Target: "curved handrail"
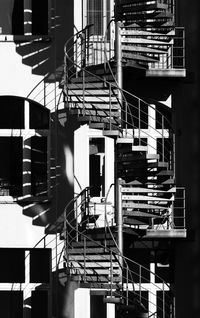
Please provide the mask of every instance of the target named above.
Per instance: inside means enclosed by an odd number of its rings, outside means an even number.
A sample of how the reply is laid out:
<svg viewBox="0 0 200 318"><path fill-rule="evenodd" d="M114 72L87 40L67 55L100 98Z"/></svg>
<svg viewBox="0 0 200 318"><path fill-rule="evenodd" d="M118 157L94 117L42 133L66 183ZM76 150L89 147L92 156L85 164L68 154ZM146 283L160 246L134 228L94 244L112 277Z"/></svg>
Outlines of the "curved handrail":
<svg viewBox="0 0 200 318"><path fill-rule="evenodd" d="M85 70L86 73L103 82L106 83L116 89L117 87L111 83L104 80L102 78L87 70ZM160 141L154 137L149 133L142 128L139 129L141 130L139 131L148 137L149 137L153 140L157 140L158 144L161 144L162 146L162 141ZM149 124L148 123L148 127L153 129L154 130L159 134L161 139L162 139L162 134L158 129L157 131L154 127ZM147 103L146 102L139 98L137 98L139 101L151 108L154 109L153 106ZM134 123L127 120L121 119L121 121L125 124L131 125ZM133 119L138 117L129 112L127 112L127 115L131 115ZM93 105L95 110L101 110L101 108L95 105ZM172 141L166 139L166 142L170 145L172 146ZM129 108L130 106L130 105L135 109L137 109L137 106L131 105L133 104L128 103ZM84 97L84 95L81 99L81 97L77 97L77 101L78 100L78 98L81 103ZM153 145L149 144L149 147L153 149L155 149ZM99 99L99 102L104 101L100 98L102 97L95 97ZM133 137L133 135L128 132L127 131L128 136ZM128 94L134 98L135 98L135 95L133 95L130 93ZM85 92L90 93L86 88L85 87ZM141 119L141 123L146 123L145 121ZM168 131L169 129L170 128L166 128L165 131ZM121 107L121 110L124 114L124 111ZM141 113L145 113L142 109L141 112ZM95 84L91 84L95 87L94 88L96 87ZM166 155L166 151L164 157L167 158ZM162 154L161 150L160 153L158 150L158 153ZM121 90L121 91L126 92L125 90ZM162 114L158 111L156 111L156 112ZM151 115L148 115L148 117L151 117ZM78 84L74 83L75 86ZM168 121L167 117L165 120ZM89 95L87 96L93 96L91 95L93 94ZM138 128L135 128L136 130L140 128ZM70 75L73 76L73 75L74 74ZM116 96L115 96L116 98L118 97ZM134 129L134 127L131 128ZM167 152L169 151L167 150L166 150ZM110 124L113 125L115 124ZM169 152L170 154L170 149Z"/></svg>
<svg viewBox="0 0 200 318"><path fill-rule="evenodd" d="M133 274L139 277L141 270L142 269L148 272L150 274L155 276L153 277L157 277L163 284L163 286L167 286L170 291L170 285L164 281L161 277L157 275L147 268L136 262L132 260L127 257L123 256L118 252L115 252L109 249L109 247L106 247L106 250L111 252L117 256L123 257L125 263L130 262L130 264L132 264L138 266L140 269L139 273L136 272L132 270L128 270L130 271L132 277ZM95 244L96 248L97 247L105 248L105 246L97 242L91 238L87 236L88 235L83 233L86 231L79 231L78 229L78 234L82 237ZM69 234L74 232L75 228L73 226L67 219L68 214L67 213L66 220L67 224L70 226L71 230L71 232L69 232ZM148 291L155 296L156 295L147 288L143 287L142 290L144 290ZM156 285L156 283L152 283L152 285L154 285L161 291L163 292L165 291L161 288L158 288ZM140 283L137 283L133 282L133 285L138 285L139 288L141 288ZM143 277L143 280L147 282L149 282L147 278ZM71 243L73 242L74 238L75 237L71 236ZM127 279L126 275L122 275L125 281L126 278ZM125 296L121 296L125 299L126 301L126 297ZM166 295L166 297L170 297L169 295ZM76 253L81 255L83 255L80 253ZM97 260L95 263L99 264L98 263ZM87 254L86 256L86 260L87 258ZM141 297L141 301L143 297ZM162 310L161 306L160 309L161 310ZM172 303L172 299L170 298L171 300Z"/></svg>

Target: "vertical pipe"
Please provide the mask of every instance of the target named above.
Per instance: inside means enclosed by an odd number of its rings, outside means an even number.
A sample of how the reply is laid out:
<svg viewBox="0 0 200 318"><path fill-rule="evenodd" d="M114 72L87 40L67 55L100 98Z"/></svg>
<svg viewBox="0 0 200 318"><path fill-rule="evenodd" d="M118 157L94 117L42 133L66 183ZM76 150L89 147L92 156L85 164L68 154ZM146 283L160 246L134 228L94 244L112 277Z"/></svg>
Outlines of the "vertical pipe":
<svg viewBox="0 0 200 318"><path fill-rule="evenodd" d="M121 42L121 23L120 21L116 21L115 24L115 48L116 66L116 77L119 89L118 90L118 97L121 108L122 106L122 93L121 91L123 83L122 74L122 59Z"/></svg>

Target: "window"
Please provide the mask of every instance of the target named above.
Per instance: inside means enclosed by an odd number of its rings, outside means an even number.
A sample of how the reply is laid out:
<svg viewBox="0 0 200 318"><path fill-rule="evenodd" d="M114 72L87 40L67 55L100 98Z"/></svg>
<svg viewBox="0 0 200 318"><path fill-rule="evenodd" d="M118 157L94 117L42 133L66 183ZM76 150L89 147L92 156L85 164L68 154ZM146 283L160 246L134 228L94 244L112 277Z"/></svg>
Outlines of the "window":
<svg viewBox="0 0 200 318"><path fill-rule="evenodd" d="M31 138L31 193L35 196L43 195L46 194L47 190L47 137L41 137L35 136Z"/></svg>
<svg viewBox="0 0 200 318"><path fill-rule="evenodd" d="M32 195L37 196L41 195L46 196L48 191L47 180L48 170L47 172L48 162L47 150L49 131L49 110L37 103L20 97L12 96L0 96L0 107L1 111L0 122L0 147L1 151L0 164L0 197L10 196L14 197Z"/></svg>
<svg viewBox="0 0 200 318"><path fill-rule="evenodd" d="M48 7L49 9L49 0L0 0L0 33L4 34L21 35L48 35L49 12Z"/></svg>
<svg viewBox="0 0 200 318"><path fill-rule="evenodd" d="M105 194L105 148L104 144L105 142L104 138L90 138L90 144L89 142L90 148L90 187L92 187L90 191L91 197L97 197L104 196Z"/></svg>
<svg viewBox="0 0 200 318"><path fill-rule="evenodd" d="M110 20L110 0L87 0L87 25L89 24L93 24L93 26L91 29L91 33L94 35L104 35L106 31L107 26Z"/></svg>

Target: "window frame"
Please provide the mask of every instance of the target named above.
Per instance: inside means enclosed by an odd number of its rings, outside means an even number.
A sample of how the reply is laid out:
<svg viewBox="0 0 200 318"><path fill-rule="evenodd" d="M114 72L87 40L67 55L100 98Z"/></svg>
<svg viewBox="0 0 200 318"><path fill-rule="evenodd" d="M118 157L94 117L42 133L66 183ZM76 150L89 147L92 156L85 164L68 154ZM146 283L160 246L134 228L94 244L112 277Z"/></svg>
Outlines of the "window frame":
<svg viewBox="0 0 200 318"><path fill-rule="evenodd" d="M52 14L51 16L52 9L51 11L52 5L52 0L47 0L48 2L48 11L47 34L36 34L34 36L30 30L30 33L27 27L27 31L24 26L24 30L24 34L8 34L0 33L0 42L27 42L31 41L40 42L47 42L51 41L52 37L51 32L52 22L51 24L52 19L51 18ZM24 12L24 25L26 24L26 16ZM27 26L32 25L32 19L30 23L27 23ZM33 1L35 0L27 0L28 2ZM26 0L25 0L23 1L25 2Z"/></svg>
<svg viewBox="0 0 200 318"><path fill-rule="evenodd" d="M50 195L50 150L49 152L50 146L50 113L48 109L46 109L49 113L49 129L38 129L30 128L30 107L33 107L33 103L41 106L41 109L45 107L33 101L26 98L21 97L24 101L24 129L17 128L19 129L5 128L0 128L0 137L7 137L7 138L11 137L15 138L16 137L21 137L22 139L22 194L19 196L4 195L0 195L0 202L10 202L17 201L20 197L20 200L33 198L42 199L48 199ZM37 196L39 195L34 196L32 193L31 174L31 138L35 136L40 137L47 137L47 173L47 184L46 195ZM19 96L14 96L10 95L14 98L19 98Z"/></svg>

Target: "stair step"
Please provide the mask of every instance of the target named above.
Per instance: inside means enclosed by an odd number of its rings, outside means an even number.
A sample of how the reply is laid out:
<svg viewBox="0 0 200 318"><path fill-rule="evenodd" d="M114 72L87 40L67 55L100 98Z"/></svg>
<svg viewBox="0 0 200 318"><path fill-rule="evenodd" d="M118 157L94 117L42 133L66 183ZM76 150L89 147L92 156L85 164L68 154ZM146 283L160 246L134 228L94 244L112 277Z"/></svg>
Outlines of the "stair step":
<svg viewBox="0 0 200 318"><path fill-rule="evenodd" d="M83 116L83 115L90 116L95 116L107 117L111 116L112 117L120 117L120 113L117 108L115 111L107 111L96 109L97 110L91 109L93 110L83 109L71 109L70 112L72 115Z"/></svg>
<svg viewBox="0 0 200 318"><path fill-rule="evenodd" d="M106 260L110 261L111 260L111 256L110 254L106 254L88 255L87 253L87 261L90 262L88 261L93 261L97 262L97 261L101 262L105 262ZM74 254L69 253L69 260L72 261L80 261L78 262L84 261L85 257L84 254L77 255L76 253ZM113 261L116 260L113 254L112 259Z"/></svg>
<svg viewBox="0 0 200 318"><path fill-rule="evenodd" d="M86 274L84 275L88 276L88 274L90 278L97 275L99 276L103 275L108 276L110 275L110 271L109 268L105 268L97 269L99 268L91 269L78 267L73 267L72 270L73 272L77 272L77 274L82 275ZM120 274L120 270L119 269L115 269L114 271L113 269L113 276L119 275ZM108 279L106 276L106 281L108 281ZM115 278L114 276L113 278ZM105 281L105 278L104 279Z"/></svg>
<svg viewBox="0 0 200 318"><path fill-rule="evenodd" d="M139 29L133 26L129 25L124 28L122 28L121 33L121 35L128 36L136 36L140 37L151 36L152 38L155 37L160 37L161 39L166 37L166 40L170 40L168 39L175 35L175 29L170 31L166 33L158 33L152 30L151 32L149 31Z"/></svg>
<svg viewBox="0 0 200 318"><path fill-rule="evenodd" d="M102 77L102 81L100 77L90 76L85 76L85 83L89 83L93 82L100 83L98 82L102 83L103 79ZM71 79L71 83L81 83L83 82L83 78L81 76L79 77L72 77ZM110 81L112 84L113 80L113 76L111 75L107 75L105 76L104 76L106 80L106 81Z"/></svg>
<svg viewBox="0 0 200 318"><path fill-rule="evenodd" d="M161 50L152 48L145 46L147 47L142 46L126 45L122 45L122 48L123 52L126 51L128 51L136 53L142 53L159 54L166 54L167 52L168 51L163 49ZM122 57L124 54L125 53L122 53Z"/></svg>
<svg viewBox="0 0 200 318"><path fill-rule="evenodd" d="M92 101L88 102L85 101L84 106L85 109L102 110L108 110L110 109L110 105L107 103L100 103L100 100L99 103L93 102ZM83 103L79 101L75 101L74 103L73 101L72 108L75 109L83 109ZM112 104L112 111L114 110L118 110L120 109L118 104ZM69 102L70 104L70 101Z"/></svg>
<svg viewBox="0 0 200 318"><path fill-rule="evenodd" d="M135 219L125 219L124 222L124 224L133 225L143 225L148 224L148 220L147 222Z"/></svg>
<svg viewBox="0 0 200 318"><path fill-rule="evenodd" d="M148 147L146 146L141 146L143 145L134 146L133 144L132 149L132 151L140 151L138 152L142 151L146 152L148 149Z"/></svg>
<svg viewBox="0 0 200 318"><path fill-rule="evenodd" d="M122 200L129 201L144 201L165 202L174 201L173 198L162 198L155 196L136 195L122 195Z"/></svg>
<svg viewBox="0 0 200 318"><path fill-rule="evenodd" d="M105 297L103 300L104 303L108 303L117 304L122 303L123 299L122 301L122 298L114 297Z"/></svg>
<svg viewBox="0 0 200 318"><path fill-rule="evenodd" d="M77 94L75 94L75 93L71 95L69 93L70 99L69 103L70 102L82 102L83 104L83 101L87 103L110 103L111 101L112 105L114 103L118 104L118 101L116 97L111 97L110 99L109 95L105 96L99 96L99 97L94 95L88 96L83 96L83 91L81 95L80 93L80 97L79 99Z"/></svg>
<svg viewBox="0 0 200 318"><path fill-rule="evenodd" d="M166 191L165 190L161 190L148 188L141 188L127 187L123 185L122 189L121 190L122 193L156 193L154 194L160 193L158 194L175 193L176 191L176 187L174 187Z"/></svg>
<svg viewBox="0 0 200 318"><path fill-rule="evenodd" d="M168 43L170 42L166 41L156 40L140 38L132 38L122 37L122 43L125 44L125 43L130 44L138 44L136 45L140 44L145 45L150 44L148 45L163 46L165 47L170 44Z"/></svg>
<svg viewBox="0 0 200 318"><path fill-rule="evenodd" d="M122 143L125 144L123 143L133 144L133 138L127 138L121 137L123 138L117 138L116 143L120 144Z"/></svg>
<svg viewBox="0 0 200 318"><path fill-rule="evenodd" d="M103 135L109 137L118 137L120 135L120 131L118 130L104 130Z"/></svg>
<svg viewBox="0 0 200 318"><path fill-rule="evenodd" d="M102 82L96 82L95 85L92 81L92 83L88 82L85 83L84 86L86 89L90 89L94 90L94 88L96 89L100 88L98 89L107 89L107 85L103 81L102 79ZM67 86L69 90L71 90L82 89L83 87L83 83L81 82L82 83L78 83L74 82L76 83L69 83L68 86Z"/></svg>
<svg viewBox="0 0 200 318"><path fill-rule="evenodd" d="M116 119L111 118L96 116L81 116L77 118L77 121L82 122L86 122L86 123L90 122L97 123L101 123L112 124L119 125L119 119L115 118Z"/></svg>
<svg viewBox="0 0 200 318"><path fill-rule="evenodd" d="M109 96L109 90L105 88L105 89L96 88L92 87L94 88L89 90L87 89L85 89L84 92L84 96L92 96L90 97L97 96L103 97L105 96ZM69 89L68 91L68 95L71 96L83 96L83 86L82 89ZM112 96L110 97L116 96L116 95L112 89L110 95Z"/></svg>
<svg viewBox="0 0 200 318"><path fill-rule="evenodd" d="M93 268L95 269L102 268L100 269L104 268L108 270L111 266L111 263L108 259L108 262L102 261L89 262L87 258L87 256L86 254L85 261L86 261L85 264L83 259L81 263L79 260L78 264L81 265L78 267L84 267L84 263L86 268L87 269ZM112 262L112 267L115 272L117 268L118 270L119 268L119 263L117 262ZM69 258L70 262L71 262L75 261L73 260Z"/></svg>
<svg viewBox="0 0 200 318"><path fill-rule="evenodd" d="M121 4L123 7L124 12L125 11L127 5L127 12L129 12L132 10L134 12L138 10L142 10L149 9L147 10L164 9L168 10L168 4L166 3L161 3L160 1L156 0L148 2L146 1L139 1L141 0L135 1L134 2L131 0L121 0Z"/></svg>
<svg viewBox="0 0 200 318"><path fill-rule="evenodd" d="M165 210L168 208L165 206L163 206L151 204L137 203L126 203L122 202L122 208L127 208L142 209L152 209Z"/></svg>
<svg viewBox="0 0 200 318"><path fill-rule="evenodd" d="M130 59L138 61L147 62L152 63L157 62L160 60L157 58L153 58L146 56L138 54L130 53L125 53L123 50L122 55L122 57L126 59Z"/></svg>
<svg viewBox="0 0 200 318"><path fill-rule="evenodd" d="M152 218L156 218L154 217L158 218L161 216L156 214L140 211L124 211L123 214L123 216L138 217L143 217Z"/></svg>
<svg viewBox="0 0 200 318"><path fill-rule="evenodd" d="M106 252L105 252L105 248L97 247L93 248L89 247L91 248L87 248L86 253L89 254L105 254ZM68 253L72 255L73 254L81 253L84 254L85 250L84 248L75 248L77 249L71 248L73 249L68 249ZM114 247L111 247L107 252L108 253L109 253L111 249L112 252L118 252L118 249Z"/></svg>

